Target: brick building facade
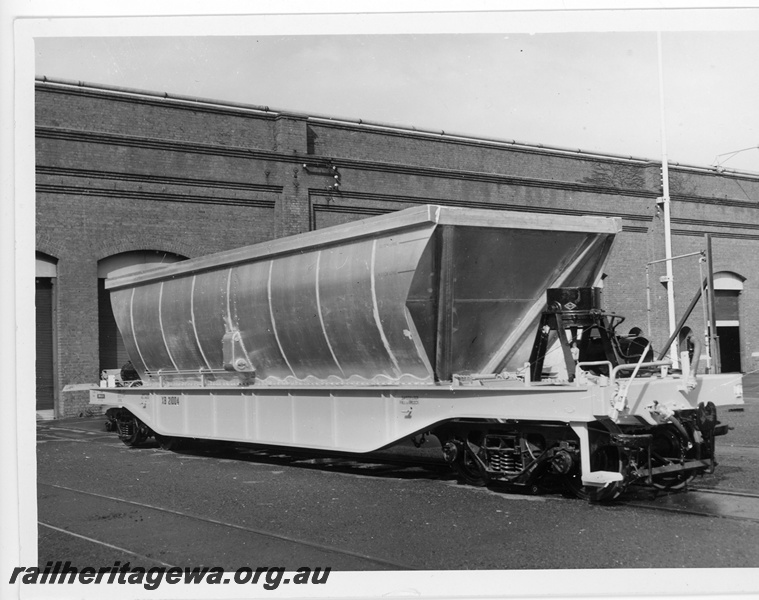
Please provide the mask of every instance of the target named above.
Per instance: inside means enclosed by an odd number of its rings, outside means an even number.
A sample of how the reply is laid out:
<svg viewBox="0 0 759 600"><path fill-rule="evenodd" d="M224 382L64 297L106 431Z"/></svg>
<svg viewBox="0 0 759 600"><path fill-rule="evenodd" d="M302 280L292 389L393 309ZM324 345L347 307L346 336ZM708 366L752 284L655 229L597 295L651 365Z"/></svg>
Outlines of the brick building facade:
<svg viewBox="0 0 759 600"><path fill-rule="evenodd" d="M79 415L87 409L85 394L62 393L65 385L97 381L101 369L120 367L118 350L107 350L109 321L101 280L124 267L194 257L426 203L572 215L621 216L623 227L605 271L604 304L645 331L650 318L654 347L662 347L668 335L667 291L658 279L666 272L663 264L650 266L652 310L647 312L646 263L664 257L664 224L656 204L661 192L660 164L656 160L611 156L373 124L274 111L266 108L49 80L36 81L36 206L38 357L38 409L54 408L57 416ZM712 234L714 269L718 274L718 327L721 323L728 369L753 370L759 356L759 263L759 176L700 167L670 166L673 255L701 251L705 246L704 233ZM697 290L701 275L696 257L674 262L677 315L681 315ZM697 333L704 330L703 311L699 303L687 324Z"/></svg>

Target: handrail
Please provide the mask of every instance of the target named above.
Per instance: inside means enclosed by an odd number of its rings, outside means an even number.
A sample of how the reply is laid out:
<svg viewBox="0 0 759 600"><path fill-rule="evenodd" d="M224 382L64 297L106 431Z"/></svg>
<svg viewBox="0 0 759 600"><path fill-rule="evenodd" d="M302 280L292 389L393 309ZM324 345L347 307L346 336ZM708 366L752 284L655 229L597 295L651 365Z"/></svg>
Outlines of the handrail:
<svg viewBox="0 0 759 600"><path fill-rule="evenodd" d="M224 369L212 369L204 367L200 367L199 369L188 369L184 370L166 369L158 369L157 371L145 370L145 374L151 377L157 376L159 387L164 387L164 377L173 377L185 375L195 375L200 374L201 380L201 387L205 387L206 383L206 376L218 374L226 374L230 372Z"/></svg>
<svg viewBox="0 0 759 600"><path fill-rule="evenodd" d="M607 360L602 361L585 361L577 363L577 367L591 366L595 366L608 365L609 369L610 374L613 368L613 364Z"/></svg>
<svg viewBox="0 0 759 600"><path fill-rule="evenodd" d="M646 368L667 366L668 367L672 366L672 361L652 361L654 362L621 364L614 368L611 372L611 380L614 382L618 373L623 370L634 370L637 368ZM634 379L635 374L633 374Z"/></svg>

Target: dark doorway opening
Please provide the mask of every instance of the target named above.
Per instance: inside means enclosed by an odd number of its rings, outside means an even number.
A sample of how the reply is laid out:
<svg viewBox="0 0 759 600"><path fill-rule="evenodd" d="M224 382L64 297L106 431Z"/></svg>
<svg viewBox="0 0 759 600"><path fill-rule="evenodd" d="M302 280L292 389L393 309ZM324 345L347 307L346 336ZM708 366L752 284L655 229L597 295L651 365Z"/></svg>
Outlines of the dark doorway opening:
<svg viewBox="0 0 759 600"><path fill-rule="evenodd" d="M49 410L54 408L55 387L54 374L54 334L53 311L53 279L49 277L39 277L35 279L35 284L36 350L36 410Z"/></svg>
<svg viewBox="0 0 759 600"><path fill-rule="evenodd" d="M721 367L722 372L741 372L740 332L738 326L718 326L716 327L719 340Z"/></svg>
<svg viewBox="0 0 759 600"><path fill-rule="evenodd" d="M731 289L715 289L716 328L719 339L719 348L721 367L721 372L741 372L741 355L739 311L739 291Z"/></svg>

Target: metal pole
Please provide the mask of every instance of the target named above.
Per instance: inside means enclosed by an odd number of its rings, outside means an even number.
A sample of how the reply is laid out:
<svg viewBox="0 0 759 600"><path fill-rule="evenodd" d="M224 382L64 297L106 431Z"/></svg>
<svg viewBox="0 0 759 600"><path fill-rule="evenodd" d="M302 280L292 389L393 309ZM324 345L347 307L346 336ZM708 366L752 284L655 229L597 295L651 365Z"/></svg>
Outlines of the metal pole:
<svg viewBox="0 0 759 600"><path fill-rule="evenodd" d="M667 258L651 261L646 264L647 266L660 263L667 261L672 261L684 258L695 256L704 256L704 251L699 251L680 255L669 258Z"/></svg>
<svg viewBox="0 0 759 600"><path fill-rule="evenodd" d="M647 304L647 316L648 336L649 341L652 336L651 311L651 301L650 284L649 269L649 265L646 265L646 282Z"/></svg>
<svg viewBox="0 0 759 600"><path fill-rule="evenodd" d="M712 373L711 348L709 333L709 320L707 310L707 294L702 294L703 325L704 323L703 335L705 343L704 346L706 350L706 365L707 373ZM700 281L706 281L706 288L708 292L708 282L705 278L703 272L703 265L706 261L706 256L703 256L699 261L699 265Z"/></svg>
<svg viewBox="0 0 759 600"><path fill-rule="evenodd" d="M712 253L711 234L705 234L706 244L707 276L708 290L707 294L708 302L709 324L709 339L710 351L714 368L714 373L721 373L721 358L719 348L719 339L717 335L716 324L716 312L714 298L714 287L713 266Z"/></svg>
<svg viewBox="0 0 759 600"><path fill-rule="evenodd" d="M664 103L664 91L662 57L661 32L657 32L658 67L659 75L660 109L662 156L662 190L663 194L661 200L663 205L665 238L665 258L672 259L671 225L670 216L670 195L668 175L668 164L666 140L666 129ZM676 318L675 311L674 284L672 260L666 261L666 280L668 304L669 328L670 337L674 335ZM678 368L679 364L677 341L672 337L673 341L670 355L674 368ZM665 351L671 350L668 346Z"/></svg>

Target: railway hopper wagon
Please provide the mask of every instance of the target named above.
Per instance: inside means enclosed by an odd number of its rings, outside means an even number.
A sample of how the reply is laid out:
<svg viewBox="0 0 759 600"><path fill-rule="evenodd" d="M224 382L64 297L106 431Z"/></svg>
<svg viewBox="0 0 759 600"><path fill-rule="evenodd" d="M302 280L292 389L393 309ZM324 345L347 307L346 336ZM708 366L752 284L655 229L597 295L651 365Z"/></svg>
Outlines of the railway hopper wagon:
<svg viewBox="0 0 759 600"><path fill-rule="evenodd" d="M741 377L734 374L697 374L695 369L673 370L670 362L655 360L649 343L637 333L622 333L622 318L603 309L597 283L619 226L619 219L563 216L431 206L423 206L199 258L106 281L117 323L142 386L92 389L90 403L106 406L110 423L127 445L138 445L152 435L165 447L190 438L334 452L369 453L411 438L418 442L430 435L438 438L443 456L463 481L476 486L498 481L533 492L558 485L590 501L614 498L634 481L662 487L682 487L695 475L714 470L714 437L727 432L717 419L717 407L741 403Z"/></svg>

